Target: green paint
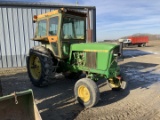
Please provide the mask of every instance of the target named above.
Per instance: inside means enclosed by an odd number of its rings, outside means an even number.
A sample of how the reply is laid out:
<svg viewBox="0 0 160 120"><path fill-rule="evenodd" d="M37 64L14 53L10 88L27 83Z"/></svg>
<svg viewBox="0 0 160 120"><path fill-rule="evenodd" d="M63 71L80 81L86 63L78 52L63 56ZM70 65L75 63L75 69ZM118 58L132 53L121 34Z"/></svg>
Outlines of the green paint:
<svg viewBox="0 0 160 120"><path fill-rule="evenodd" d="M82 59L83 63L83 65L79 64L75 65L72 66L72 69L76 71L80 70L89 72L90 73L95 73L103 75L107 78L110 78L117 77L118 74L119 76L119 68L117 64L118 63L114 61L115 59L112 52L115 49L119 49L119 46L114 44L98 43L83 43L79 44L72 44L71 46L69 62L70 60L70 64L73 59L75 59L72 55L74 52L88 53L86 52L95 52L97 53L96 60L96 68L90 68L86 66L86 63L87 59ZM82 54L84 55L83 58L86 58L86 54ZM79 57L78 61L81 61L79 60L80 58ZM77 60L74 60L75 62Z"/></svg>
<svg viewBox="0 0 160 120"><path fill-rule="evenodd" d="M97 63L97 69L102 70L106 70L107 66L108 68L108 64L109 62L105 60L108 60L109 56L109 54L108 53L104 53L100 52L101 53L98 53L97 57L97 61L98 65Z"/></svg>

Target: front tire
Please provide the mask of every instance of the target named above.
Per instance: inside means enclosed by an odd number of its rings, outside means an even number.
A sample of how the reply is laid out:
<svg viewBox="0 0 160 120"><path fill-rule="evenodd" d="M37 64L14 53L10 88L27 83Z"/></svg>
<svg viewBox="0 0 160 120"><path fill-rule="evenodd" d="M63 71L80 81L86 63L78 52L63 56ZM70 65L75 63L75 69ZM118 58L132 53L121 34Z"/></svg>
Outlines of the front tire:
<svg viewBox="0 0 160 120"><path fill-rule="evenodd" d="M53 66L53 60L50 52L44 47L40 46L36 46L36 47L31 48L29 54L29 56L27 58L27 69L30 80L34 86L42 87L43 86L47 86L49 83L50 76L51 76L54 74L52 73L54 69Z"/></svg>
<svg viewBox="0 0 160 120"><path fill-rule="evenodd" d="M79 103L88 108L92 107L98 103L100 97L99 90L95 82L92 80L88 78L83 78L79 80L78 80L75 85L74 88L74 93L76 98Z"/></svg>

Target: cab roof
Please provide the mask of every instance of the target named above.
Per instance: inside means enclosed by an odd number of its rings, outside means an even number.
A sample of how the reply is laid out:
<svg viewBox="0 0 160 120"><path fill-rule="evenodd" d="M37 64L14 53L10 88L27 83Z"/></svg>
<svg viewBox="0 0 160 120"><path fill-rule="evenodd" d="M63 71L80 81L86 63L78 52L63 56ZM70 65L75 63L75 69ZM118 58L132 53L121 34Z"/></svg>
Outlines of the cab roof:
<svg viewBox="0 0 160 120"><path fill-rule="evenodd" d="M88 15L84 12L83 12L76 10L69 9L63 8L59 8L61 9L53 10L53 11L38 15L34 15L33 21L36 22L37 20L38 19L39 19L51 16L55 14L62 13L73 15L82 17L86 17Z"/></svg>

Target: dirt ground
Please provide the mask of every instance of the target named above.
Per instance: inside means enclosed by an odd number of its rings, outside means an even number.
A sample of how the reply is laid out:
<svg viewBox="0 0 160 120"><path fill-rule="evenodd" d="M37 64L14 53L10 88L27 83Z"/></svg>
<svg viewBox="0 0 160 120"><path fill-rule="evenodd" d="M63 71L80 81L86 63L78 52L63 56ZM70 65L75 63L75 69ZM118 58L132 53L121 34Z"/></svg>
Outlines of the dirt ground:
<svg viewBox="0 0 160 120"><path fill-rule="evenodd" d="M151 41L147 47L138 47L134 46L124 49L124 60L119 62L121 69L121 71L124 77L128 82L128 86L126 90L120 91L113 91L107 86L106 82L102 80L99 84L99 88L101 93L101 99L97 105L93 108L85 109L80 105L76 103L73 95L73 88L76 80L67 80L60 74L56 76L56 81L47 87L43 88L38 88L33 86L30 82L28 77L26 73L26 68L2 69L0 71L1 81L2 85L3 95L11 94L15 91L20 91L28 89L32 89L34 93L35 101L38 107L40 113L43 120L73 120L71 119L80 120L160 120L160 59L160 41Z"/></svg>

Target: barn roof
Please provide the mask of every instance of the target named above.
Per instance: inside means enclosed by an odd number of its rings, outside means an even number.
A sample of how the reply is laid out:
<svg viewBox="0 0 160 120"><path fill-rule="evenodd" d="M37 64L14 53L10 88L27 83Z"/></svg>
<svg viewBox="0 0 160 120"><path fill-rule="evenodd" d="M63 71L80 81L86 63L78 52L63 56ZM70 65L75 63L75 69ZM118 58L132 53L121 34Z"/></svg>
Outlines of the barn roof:
<svg viewBox="0 0 160 120"><path fill-rule="evenodd" d="M63 8L61 7L65 8L80 9L84 9L86 8L91 9L95 9L95 6L85 6L74 4L63 4L51 2L50 3L48 2L28 2L22 1L24 2L20 1L1 1L0 4L0 6L8 6L23 7L33 7L48 8L54 8L52 7L57 8Z"/></svg>

